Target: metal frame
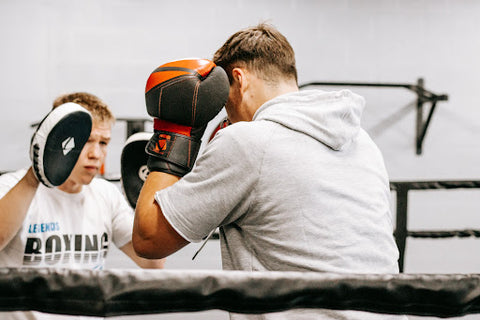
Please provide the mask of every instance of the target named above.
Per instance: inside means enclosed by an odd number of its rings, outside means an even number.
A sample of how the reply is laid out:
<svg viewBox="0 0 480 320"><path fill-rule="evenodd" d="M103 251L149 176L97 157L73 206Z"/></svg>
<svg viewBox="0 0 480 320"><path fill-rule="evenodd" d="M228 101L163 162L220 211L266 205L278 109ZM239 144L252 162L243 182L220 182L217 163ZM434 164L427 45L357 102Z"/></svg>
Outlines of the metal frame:
<svg viewBox="0 0 480 320"><path fill-rule="evenodd" d="M145 123L148 122L153 122L152 118L117 118L116 121L119 121L126 122L127 127L126 130L126 138L127 138L136 133L145 131Z"/></svg>
<svg viewBox="0 0 480 320"><path fill-rule="evenodd" d="M416 139L415 143L416 147L416 154L418 155L422 154L423 143L428 127L430 123L438 101L448 101L448 95L444 94L439 95L429 91L424 88L424 78L419 78L416 84L400 83L374 83L352 82L311 82L300 85L299 88L302 89L309 86L347 86L370 87L404 88L412 91L417 95L416 110L417 108L416 121ZM430 102L431 106L426 119L424 119L424 104Z"/></svg>
<svg viewBox="0 0 480 320"><path fill-rule="evenodd" d="M422 238L432 238L463 237L470 237L468 236L480 237L480 232L475 230L447 231L409 231L407 227L408 215L408 192L411 190L423 190L446 189L473 188L480 188L480 181L418 181L410 182L406 181L404 182L390 182L390 186L391 190L396 191L396 225L394 234L399 251L399 266L400 272L403 272L407 237Z"/></svg>

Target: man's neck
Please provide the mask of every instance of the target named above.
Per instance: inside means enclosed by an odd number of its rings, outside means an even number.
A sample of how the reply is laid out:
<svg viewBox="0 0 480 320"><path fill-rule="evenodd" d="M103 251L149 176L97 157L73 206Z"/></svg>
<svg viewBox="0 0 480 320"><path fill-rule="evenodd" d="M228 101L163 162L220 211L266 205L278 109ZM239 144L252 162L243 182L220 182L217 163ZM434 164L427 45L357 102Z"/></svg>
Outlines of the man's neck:
<svg viewBox="0 0 480 320"><path fill-rule="evenodd" d="M81 192L83 185L69 180L66 181L66 182L59 186L58 185L58 189L64 192L69 193L77 193Z"/></svg>
<svg viewBox="0 0 480 320"><path fill-rule="evenodd" d="M255 103L251 106L253 107L251 111L252 115L265 103L281 95L285 94L300 91L295 81L286 82L288 81L282 81L272 84L260 79L258 79L259 82L256 88L255 99Z"/></svg>
<svg viewBox="0 0 480 320"><path fill-rule="evenodd" d="M266 95L267 99L266 98L265 102L270 100L281 95L294 92L298 92L300 90L299 89L296 83L292 82L280 82L275 85L270 87L268 90L269 95Z"/></svg>

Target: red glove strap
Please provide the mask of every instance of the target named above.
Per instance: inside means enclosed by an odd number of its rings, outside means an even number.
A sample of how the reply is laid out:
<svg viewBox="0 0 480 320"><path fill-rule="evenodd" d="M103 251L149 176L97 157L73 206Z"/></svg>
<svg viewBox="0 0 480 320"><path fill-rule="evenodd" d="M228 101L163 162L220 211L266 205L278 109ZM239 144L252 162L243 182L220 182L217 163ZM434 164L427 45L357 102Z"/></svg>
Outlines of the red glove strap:
<svg viewBox="0 0 480 320"><path fill-rule="evenodd" d="M177 124L167 121L156 118L154 118L153 124L155 132L156 131L163 131L172 132L190 137L192 128L193 127L182 125Z"/></svg>

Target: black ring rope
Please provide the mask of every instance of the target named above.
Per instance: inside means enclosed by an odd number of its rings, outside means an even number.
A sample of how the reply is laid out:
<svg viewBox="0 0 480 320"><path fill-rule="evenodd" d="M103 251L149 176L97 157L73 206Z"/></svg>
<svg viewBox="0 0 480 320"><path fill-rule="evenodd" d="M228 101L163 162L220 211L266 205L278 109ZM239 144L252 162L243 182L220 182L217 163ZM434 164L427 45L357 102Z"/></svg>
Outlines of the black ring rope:
<svg viewBox="0 0 480 320"><path fill-rule="evenodd" d="M399 188L403 188L409 190L445 189L470 188L480 188L480 180L468 181L451 181L445 180L447 181L407 181L403 182L399 181L394 181L390 182L390 190L398 190Z"/></svg>
<svg viewBox="0 0 480 320"><path fill-rule="evenodd" d="M480 230L467 229L465 230L435 230L425 231L421 230L415 231L408 231L407 234L408 237L417 238L430 238L434 239L443 238L454 238L452 237L464 238L471 237L480 238ZM211 238L218 240L220 235L216 231Z"/></svg>
<svg viewBox="0 0 480 320"><path fill-rule="evenodd" d="M200 311L215 309L239 313L262 313L282 311L297 308L316 308L342 310L358 310L389 314L402 314L439 317L444 318L461 316L480 312L480 274L342 274L303 272L249 272L243 271L123 270L117 269L105 271L57 269L0 269L0 311L12 311L33 310L50 313L107 317L111 316Z"/></svg>
<svg viewBox="0 0 480 320"><path fill-rule="evenodd" d="M451 230L423 231L408 231L408 236L414 238L446 238L457 237L462 238L471 237L480 238L480 230L467 229L465 230L457 230L449 231Z"/></svg>

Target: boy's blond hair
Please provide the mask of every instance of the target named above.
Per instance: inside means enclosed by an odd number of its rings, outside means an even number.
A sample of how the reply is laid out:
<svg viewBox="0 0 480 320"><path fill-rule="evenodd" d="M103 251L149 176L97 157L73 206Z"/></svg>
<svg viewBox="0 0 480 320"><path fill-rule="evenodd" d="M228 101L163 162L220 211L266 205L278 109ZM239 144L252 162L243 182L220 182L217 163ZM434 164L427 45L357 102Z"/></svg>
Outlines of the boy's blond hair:
<svg viewBox="0 0 480 320"><path fill-rule="evenodd" d="M110 122L112 125L115 121L115 118L108 105L104 103L101 99L94 95L86 92L75 92L73 93L65 94L58 97L54 100L53 105L53 109L65 103L71 102L76 103L82 106L88 110L92 115L94 121L103 122Z"/></svg>

